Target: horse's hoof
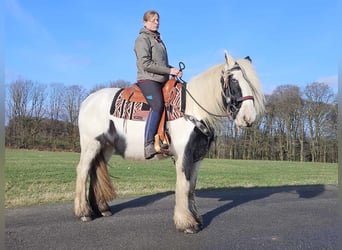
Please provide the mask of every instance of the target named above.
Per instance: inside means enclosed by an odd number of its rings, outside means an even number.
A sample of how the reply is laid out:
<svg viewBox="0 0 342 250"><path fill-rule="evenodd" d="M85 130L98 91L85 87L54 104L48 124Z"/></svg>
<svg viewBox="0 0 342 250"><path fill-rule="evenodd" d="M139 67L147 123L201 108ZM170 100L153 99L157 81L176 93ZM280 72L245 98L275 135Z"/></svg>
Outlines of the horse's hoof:
<svg viewBox="0 0 342 250"><path fill-rule="evenodd" d="M178 230L181 231L186 234L194 234L199 232L199 230L200 232L202 228L201 224L197 224L191 227L186 228L182 230Z"/></svg>
<svg viewBox="0 0 342 250"><path fill-rule="evenodd" d="M184 233L187 234L194 234L198 232L199 231L197 231L192 228L188 228L184 230Z"/></svg>
<svg viewBox="0 0 342 250"><path fill-rule="evenodd" d="M105 211L101 212L101 214L103 217L107 217L112 216L112 212L110 211Z"/></svg>
<svg viewBox="0 0 342 250"><path fill-rule="evenodd" d="M82 222L87 222L92 221L92 218L89 216L81 216L80 219Z"/></svg>

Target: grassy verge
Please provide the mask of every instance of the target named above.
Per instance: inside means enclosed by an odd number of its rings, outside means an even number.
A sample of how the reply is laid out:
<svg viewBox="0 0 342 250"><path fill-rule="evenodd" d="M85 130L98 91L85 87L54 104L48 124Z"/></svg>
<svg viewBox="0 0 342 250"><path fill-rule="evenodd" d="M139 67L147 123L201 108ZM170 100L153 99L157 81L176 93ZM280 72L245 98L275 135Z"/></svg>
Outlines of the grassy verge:
<svg viewBox="0 0 342 250"><path fill-rule="evenodd" d="M76 172L76 167L79 157L79 153L17 150L6 149L5 154L5 207L11 207L38 204L71 201L74 195ZM227 187L244 187L298 185L325 184L337 184L338 175L337 164L311 163L259 161L225 160L205 159L200 170L196 189L222 188ZM138 162L125 160L115 155L110 162L109 171L118 193L119 197L127 197L145 195L174 190L175 184L175 172L173 162L169 159L158 161L152 161Z"/></svg>

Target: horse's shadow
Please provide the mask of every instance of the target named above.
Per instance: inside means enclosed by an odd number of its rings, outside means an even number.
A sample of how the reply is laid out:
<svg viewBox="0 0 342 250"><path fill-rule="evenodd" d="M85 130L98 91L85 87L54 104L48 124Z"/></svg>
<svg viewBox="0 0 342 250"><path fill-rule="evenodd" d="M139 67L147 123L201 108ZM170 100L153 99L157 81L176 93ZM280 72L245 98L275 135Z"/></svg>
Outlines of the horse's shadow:
<svg viewBox="0 0 342 250"><path fill-rule="evenodd" d="M243 187L235 188L205 189L197 190L196 194L197 198L214 199L221 201L228 201L222 205L214 209L207 212L202 215L203 221L203 229L210 225L214 218L228 211L233 208L252 201L266 198L274 194L281 193L294 193L298 194L298 198L304 198L309 199L317 196L326 190L324 185L307 185L305 186L292 186L270 187L244 188ZM174 195L174 192L169 191L167 192L145 196L134 199L118 204L112 205L110 208L112 213L115 214L124 209L140 207L149 205L170 195Z"/></svg>
<svg viewBox="0 0 342 250"><path fill-rule="evenodd" d="M298 194L298 198L304 198L309 199L317 196L322 193L325 189L324 185L307 185L305 186L292 186L270 187L244 188L231 188L215 189L209 190L207 189L203 190L199 190L196 194L197 197L204 198L211 198L216 199L220 201L227 201L226 203L202 215L203 221L203 228L207 227L212 221L216 217L228 211L233 208L252 201L256 200L260 200L268 197L274 194L279 193L294 193Z"/></svg>
<svg viewBox="0 0 342 250"><path fill-rule="evenodd" d="M122 210L130 208L133 208L146 206L164 198L170 195L172 195L175 193L171 191L167 191L167 192L160 193L151 195L145 196L130 200L129 201L118 204L117 204L110 206L110 209L113 214L120 212Z"/></svg>

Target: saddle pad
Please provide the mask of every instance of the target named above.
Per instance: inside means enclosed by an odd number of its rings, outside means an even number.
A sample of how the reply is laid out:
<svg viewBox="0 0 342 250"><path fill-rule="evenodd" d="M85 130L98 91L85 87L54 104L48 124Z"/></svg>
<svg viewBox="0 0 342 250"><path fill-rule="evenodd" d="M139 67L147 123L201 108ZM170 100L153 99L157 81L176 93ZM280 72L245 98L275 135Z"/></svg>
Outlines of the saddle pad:
<svg viewBox="0 0 342 250"><path fill-rule="evenodd" d="M125 89L120 89L114 97L111 109L110 114L116 117L130 120L141 121L145 121L147 118L151 109L148 103L137 101L131 101L125 96L123 96L123 90ZM167 120L169 121L177 119L184 116L183 115L185 108L185 87L182 83L177 83L174 87L168 90L168 94L165 100L165 106L167 113ZM165 92L164 95L165 98Z"/></svg>

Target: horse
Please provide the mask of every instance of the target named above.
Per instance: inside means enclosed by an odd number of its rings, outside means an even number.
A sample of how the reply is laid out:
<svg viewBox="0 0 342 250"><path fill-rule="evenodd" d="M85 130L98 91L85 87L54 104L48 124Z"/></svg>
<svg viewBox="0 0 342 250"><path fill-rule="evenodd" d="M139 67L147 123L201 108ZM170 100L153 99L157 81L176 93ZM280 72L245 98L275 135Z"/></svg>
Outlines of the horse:
<svg viewBox="0 0 342 250"><path fill-rule="evenodd" d="M173 220L177 230L186 233L198 233L203 227L202 216L198 213L195 198L195 188L200 165L207 153L214 136L214 132L223 117L231 117L237 127L248 127L252 125L258 115L264 111L264 104L265 100L258 77L249 57L235 59L224 50L225 59L224 63L213 66L205 71L190 79L186 84L183 80L183 86L186 91L186 103L183 115L177 119L166 122L166 128L170 137L170 155L157 154L154 158L158 160L167 157L172 157L175 165L176 173L175 203ZM85 222L93 219L94 214L105 217L113 215L108 204L117 196L108 172L107 164L113 154L121 155L124 159L144 160L144 121L134 121L113 116L110 111L114 97L120 89L116 88L105 88L90 94L82 103L78 117L81 152L77 169L76 186L74 204L74 213L80 220Z"/></svg>

